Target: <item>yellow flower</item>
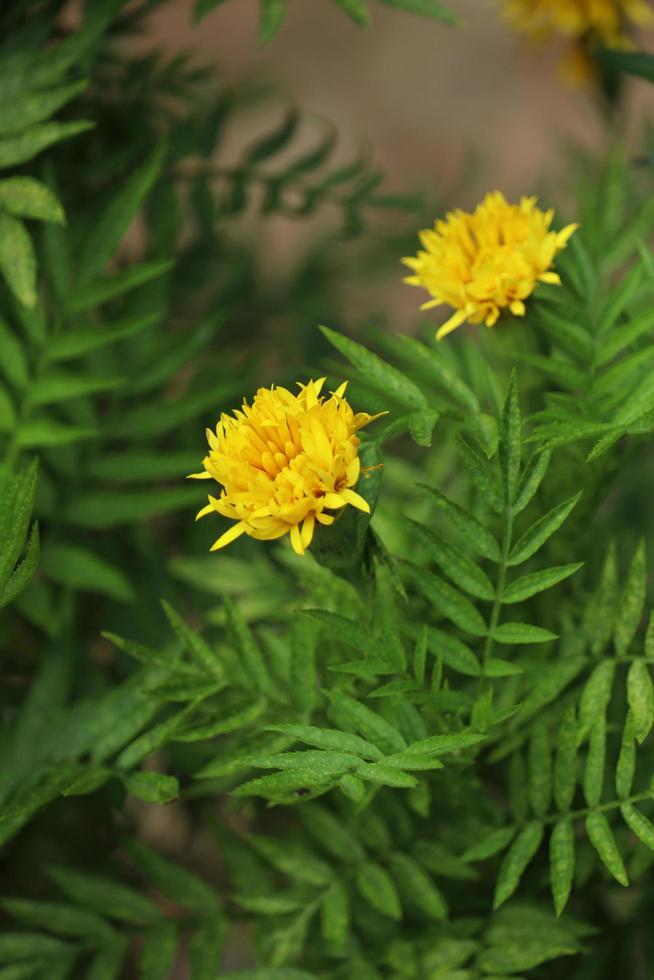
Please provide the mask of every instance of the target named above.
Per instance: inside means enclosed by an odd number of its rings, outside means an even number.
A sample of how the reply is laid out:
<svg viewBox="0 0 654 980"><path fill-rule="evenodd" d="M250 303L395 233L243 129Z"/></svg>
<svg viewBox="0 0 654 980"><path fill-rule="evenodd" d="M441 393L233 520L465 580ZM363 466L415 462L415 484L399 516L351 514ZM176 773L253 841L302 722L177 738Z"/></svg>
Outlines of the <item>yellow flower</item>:
<svg viewBox="0 0 654 980"><path fill-rule="evenodd" d="M403 279L406 283L425 288L433 298L422 305L421 310L447 304L457 311L438 330L436 336L439 340L465 322L485 324L491 328L505 309L517 316L525 315L525 302L539 282L559 284L561 279L552 269L554 259L578 226L572 223L558 233L550 230L554 210L543 212L536 207L536 197L522 198L519 205L510 205L498 191L487 195L472 214L458 210L447 213L445 219L436 221L434 229L423 230L419 236L423 248L417 255L401 260L415 273Z"/></svg>
<svg viewBox="0 0 654 980"><path fill-rule="evenodd" d="M232 415L222 414L215 431L206 429L210 452L203 460L204 472L192 474L192 478L216 480L222 487L219 497L208 496L209 502L198 514L197 519L213 512L237 521L213 545L211 550L222 548L244 533L261 540L276 539L288 533L294 550L301 555L311 542L316 521L324 525L333 524L335 512L349 504L369 514L369 503L352 489L358 481L360 470L358 430L377 417L362 413L355 414L344 396L347 381L327 398L320 395L325 378L302 385L297 396L283 387L259 388L251 405L246 401Z"/></svg>
<svg viewBox="0 0 654 980"><path fill-rule="evenodd" d="M548 37L554 32L569 38L581 39L590 34L593 41L612 46L623 44L627 38L626 31L629 22L644 24L652 21L654 13L649 0L504 0L504 9L509 20L521 31L534 37Z"/></svg>

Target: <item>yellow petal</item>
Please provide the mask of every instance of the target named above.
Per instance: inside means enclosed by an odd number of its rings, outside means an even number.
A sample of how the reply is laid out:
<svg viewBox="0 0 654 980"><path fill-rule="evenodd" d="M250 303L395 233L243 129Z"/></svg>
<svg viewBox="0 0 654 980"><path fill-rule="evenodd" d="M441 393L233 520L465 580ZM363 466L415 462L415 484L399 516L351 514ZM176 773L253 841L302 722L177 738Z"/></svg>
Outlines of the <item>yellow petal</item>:
<svg viewBox="0 0 654 980"><path fill-rule="evenodd" d="M210 551L215 551L224 547L242 535L246 530L246 526L244 522L238 522L222 535L211 547Z"/></svg>
<svg viewBox="0 0 654 980"><path fill-rule="evenodd" d="M195 519L196 521L209 514L215 512L214 506L210 503L202 508L197 514Z"/></svg>
<svg viewBox="0 0 654 980"><path fill-rule="evenodd" d="M290 532L290 540L294 551L300 556L304 555L304 548L302 540L302 536L298 525L292 525Z"/></svg>
<svg viewBox="0 0 654 980"><path fill-rule="evenodd" d="M304 520L301 533L301 539L304 548L308 548L311 542L313 536L315 524L315 512L310 512Z"/></svg>
<svg viewBox="0 0 654 980"><path fill-rule="evenodd" d="M466 319L466 315L465 311L459 310L442 325L438 330L436 334L436 339L440 340L463 324Z"/></svg>
<svg viewBox="0 0 654 980"><path fill-rule="evenodd" d="M190 479L212 479L211 474L206 471L201 471L203 472L190 474L185 478Z"/></svg>
<svg viewBox="0 0 654 980"><path fill-rule="evenodd" d="M355 492L349 489L347 489L342 491L342 496L346 502L358 509L366 513L370 513L370 508L368 502L361 496Z"/></svg>

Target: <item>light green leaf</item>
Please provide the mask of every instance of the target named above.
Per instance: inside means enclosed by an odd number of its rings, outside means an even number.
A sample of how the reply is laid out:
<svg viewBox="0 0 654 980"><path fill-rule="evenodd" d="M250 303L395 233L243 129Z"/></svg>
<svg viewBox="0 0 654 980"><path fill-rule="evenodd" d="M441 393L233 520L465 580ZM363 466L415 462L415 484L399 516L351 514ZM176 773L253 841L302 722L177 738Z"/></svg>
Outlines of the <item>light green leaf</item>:
<svg viewBox="0 0 654 980"><path fill-rule="evenodd" d="M651 850L654 850L654 824L649 820L629 802L624 802L620 808L623 818L628 826L639 840L647 847Z"/></svg>
<svg viewBox="0 0 654 980"><path fill-rule="evenodd" d="M510 508L515 500L521 464L521 418L516 377L514 372L511 377L501 419L500 430L499 450L506 504Z"/></svg>
<svg viewBox="0 0 654 980"><path fill-rule="evenodd" d="M644 660L639 658L633 661L630 666L627 678L627 693L628 703L632 713L634 725L634 733L639 744L644 741L654 724L654 689L651 678L649 666Z"/></svg>
<svg viewBox="0 0 654 980"><path fill-rule="evenodd" d="M29 161L43 150L56 143L87 131L93 127L93 123L85 121L75 121L73 122L49 122L35 125L23 130L18 133L0 138L0 168L10 167Z"/></svg>
<svg viewBox="0 0 654 980"><path fill-rule="evenodd" d="M493 632L493 636L496 642L507 645L517 645L543 643L556 639L557 635L546 629L524 623L508 622L498 625Z"/></svg>
<svg viewBox="0 0 654 980"><path fill-rule="evenodd" d="M11 432L15 426L16 422L16 411L10 395L5 386L0 381L0 433L5 432Z"/></svg>
<svg viewBox="0 0 654 980"><path fill-rule="evenodd" d="M287 9L286 0L260 0L259 40L263 45L267 44L275 38L283 23L287 13Z"/></svg>
<svg viewBox="0 0 654 980"><path fill-rule="evenodd" d="M161 773L149 771L145 772L137 772L123 776L123 781L127 791L141 800L148 803L167 803L179 797L179 783L175 777Z"/></svg>
<svg viewBox="0 0 654 980"><path fill-rule="evenodd" d="M577 741L580 745L587 736L599 716L604 716L610 700L615 672L615 662L606 660L598 664L593 670L585 686L581 697L579 709L579 720Z"/></svg>
<svg viewBox="0 0 654 980"><path fill-rule="evenodd" d="M474 449L462 438L458 436L456 444L459 454L472 480L484 501L498 513L503 511L503 502L498 490L496 477L487 460Z"/></svg>
<svg viewBox="0 0 654 980"><path fill-rule="evenodd" d="M339 691L333 690L326 693L331 703L334 714L354 727L364 739L376 745L386 754L402 751L407 748L406 742L400 732L379 715L363 704L352 697Z"/></svg>
<svg viewBox="0 0 654 980"><path fill-rule="evenodd" d="M496 562L500 562L501 556L499 547L495 538L475 517L440 493L436 488L420 485L420 489L425 490L430 496L433 501L446 515L464 539L467 545L480 555Z"/></svg>
<svg viewBox="0 0 654 980"><path fill-rule="evenodd" d="M20 898L5 898L0 903L1 907L14 918L25 925L47 930L58 935L77 937L91 936L106 939L113 935L113 929L105 919L91 911L61 902L37 901Z"/></svg>
<svg viewBox="0 0 654 980"><path fill-rule="evenodd" d="M26 586L38 568L40 545L38 524L35 523L30 534L26 551L24 557L9 577L4 586L0 586L0 608L2 608L13 600Z"/></svg>
<svg viewBox="0 0 654 980"><path fill-rule="evenodd" d="M324 894L321 903L321 934L328 947L342 950L347 942L350 934L350 919L349 894L344 884L336 880Z"/></svg>
<svg viewBox="0 0 654 980"><path fill-rule="evenodd" d="M68 445L95 436L95 430L82 426L73 425L59 422L53 418L37 416L22 422L16 432L16 444L23 449L42 449Z"/></svg>
<svg viewBox="0 0 654 980"><path fill-rule="evenodd" d="M446 617L466 633L476 636L485 636L487 632L487 627L481 615L473 604L464 596L439 576L427 570L406 564L414 582L429 602L433 604L435 610Z"/></svg>
<svg viewBox="0 0 654 980"><path fill-rule="evenodd" d="M358 24L364 27L368 26L370 18L368 6L365 0L335 0L336 4Z"/></svg>
<svg viewBox="0 0 654 980"><path fill-rule="evenodd" d="M10 288L20 303L31 308L36 304L36 261L31 240L23 222L0 209L0 270Z"/></svg>
<svg viewBox="0 0 654 980"><path fill-rule="evenodd" d="M555 507L538 520L520 537L511 550L508 562L510 566L521 564L537 552L541 547L564 522L581 497L581 491Z"/></svg>
<svg viewBox="0 0 654 980"><path fill-rule="evenodd" d="M644 542L641 541L634 556L626 583L621 597L614 629L614 639L616 655L621 656L625 654L635 634L642 616L646 592L646 558Z"/></svg>
<svg viewBox="0 0 654 980"><path fill-rule="evenodd" d="M430 555L433 559L455 584L473 596L491 601L495 598L495 590L493 585L482 569L463 552L449 544L428 528L408 518L409 526L414 529L415 534L426 546Z"/></svg>
<svg viewBox="0 0 654 980"><path fill-rule="evenodd" d="M163 275L174 267L174 260L152 260L128 266L116 272L96 279L81 287L77 283L73 295L68 298L67 309L73 313L81 312L98 306L118 296L122 295Z"/></svg>
<svg viewBox="0 0 654 980"><path fill-rule="evenodd" d="M428 627L428 647L435 657L454 670L469 676L481 676L482 672L481 664L471 649L464 643L451 633Z"/></svg>
<svg viewBox="0 0 654 980"><path fill-rule="evenodd" d="M383 754L377 746L370 741L349 733L305 725L282 724L267 726L266 730L283 733L296 740L301 741L327 751L337 751L350 753L359 756L364 759L375 761L383 758Z"/></svg>
<svg viewBox="0 0 654 980"><path fill-rule="evenodd" d="M569 577L582 567L584 563L576 563L567 565L557 566L522 576L508 585L502 595L503 602L509 604L523 601L532 596L548 589Z"/></svg>
<svg viewBox="0 0 654 980"><path fill-rule="evenodd" d="M623 730L620 750L616 767L615 783L617 796L622 800L631 794L636 766L636 743L634 730L635 726L632 713L628 711Z"/></svg>
<svg viewBox="0 0 654 980"><path fill-rule="evenodd" d="M478 843L467 849L462 856L462 860L469 862L485 860L504 850L513 839L516 833L516 828L512 826L499 828L492 832Z"/></svg>
<svg viewBox="0 0 654 980"><path fill-rule="evenodd" d="M550 839L550 850L549 854L550 866L550 880L556 915L560 916L566 906L572 886L575 859L574 840L571 822L566 819L560 819L554 826Z"/></svg>
<svg viewBox="0 0 654 980"><path fill-rule="evenodd" d="M513 513L517 515L527 506L537 491L547 471L552 453L548 449L533 454L524 469L519 484L515 501L513 505Z"/></svg>
<svg viewBox="0 0 654 980"><path fill-rule="evenodd" d="M91 329L78 329L72 332L59 334L49 341L46 353L47 359L52 362L72 359L84 355L105 345L125 339L156 323L159 319L155 313L142 316L133 317L105 326L98 326Z"/></svg>
<svg viewBox="0 0 654 980"><path fill-rule="evenodd" d="M498 909L515 891L526 868L537 851L543 838L543 825L537 821L533 821L523 828L513 842L503 861L499 872L494 895L493 908Z"/></svg>
<svg viewBox="0 0 654 980"><path fill-rule="evenodd" d="M171 605L166 600L162 600L161 604L165 614L173 630L185 648L197 662L198 668L204 669L211 677L220 679L224 678L224 668L218 657L216 652L198 632L191 629Z"/></svg>
<svg viewBox="0 0 654 980"><path fill-rule="evenodd" d="M51 222L64 223L64 211L59 201L55 195L45 184L30 177L12 177L0 181L0 208L14 215Z"/></svg>
<svg viewBox="0 0 654 980"><path fill-rule="evenodd" d="M90 961L86 975L86 980L118 980L120 975L127 950L128 943L126 938L121 937L103 946L95 953Z"/></svg>
<svg viewBox="0 0 654 980"><path fill-rule="evenodd" d="M58 583L84 591L97 592L107 595L120 601L131 601L134 597L134 591L129 581L120 569L111 564L97 554L79 546L62 542L50 542L42 549L41 566L46 575Z"/></svg>
<svg viewBox="0 0 654 980"><path fill-rule="evenodd" d="M627 888L629 883L622 859L609 824L601 812L593 812L588 815L585 824L589 839L605 866L614 879Z"/></svg>
<svg viewBox="0 0 654 980"><path fill-rule="evenodd" d="M5 320L0 315L0 348L2 355L0 366L7 380L18 388L22 388L27 384L29 373L27 359L22 343L16 337Z"/></svg>
<svg viewBox="0 0 654 980"><path fill-rule="evenodd" d="M77 526L91 528L106 528L137 523L178 510L187 509L191 515L197 502L197 489L193 487L178 487L114 492L92 491L83 492L77 497L72 497L64 509L63 516L67 523ZM88 437L94 433L87 430L72 430L77 433L76 439ZM66 440L65 435L70 431L67 427L65 432L61 434L60 443L67 441L75 441L72 436ZM38 445L46 445L40 430ZM57 444L51 441L49 445Z"/></svg>
<svg viewBox="0 0 654 980"><path fill-rule="evenodd" d="M118 376L95 375L60 371L50 371L38 377L31 386L31 397L35 406L42 406L114 390L122 385L126 379Z"/></svg>
<svg viewBox="0 0 654 980"><path fill-rule="evenodd" d="M377 390L409 409L419 409L430 408L421 390L405 375L359 344L326 327L320 327L321 331L330 343L353 364L361 374L365 381Z"/></svg>
<svg viewBox="0 0 654 980"><path fill-rule="evenodd" d="M372 861L367 861L357 870L356 877L357 888L362 897L377 911L393 919L398 920L402 918L402 908L396 886L387 871L378 864Z"/></svg>

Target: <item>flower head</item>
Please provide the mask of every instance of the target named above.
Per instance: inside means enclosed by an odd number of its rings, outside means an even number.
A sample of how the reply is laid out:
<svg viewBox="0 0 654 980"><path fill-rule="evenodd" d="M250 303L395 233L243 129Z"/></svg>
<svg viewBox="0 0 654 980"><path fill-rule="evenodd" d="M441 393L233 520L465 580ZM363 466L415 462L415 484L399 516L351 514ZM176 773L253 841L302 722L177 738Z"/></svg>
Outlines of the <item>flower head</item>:
<svg viewBox="0 0 654 980"><path fill-rule="evenodd" d="M558 233L550 230L554 210L543 212L536 207L536 197L522 198L519 205L510 205L499 191L487 195L472 214L457 210L446 215L445 219L436 221L434 229L423 230L419 235L423 248L417 255L401 260L414 272L403 281L427 290L432 299L423 304L421 310L445 304L457 311L439 329L436 336L439 340L466 321L492 327L505 309L518 316L525 314L525 301L539 282L559 284L561 279L552 269L554 259L578 226L571 224Z"/></svg>
<svg viewBox="0 0 654 980"><path fill-rule="evenodd" d="M592 47L597 45L618 48L630 47L629 33L632 25L642 25L654 22L654 12L650 0L503 0L503 6L508 20L521 32L535 39L548 39L553 35L559 35L570 41L570 48L562 63L562 74L569 81L574 83L585 82L596 73L591 53Z"/></svg>
<svg viewBox="0 0 654 980"><path fill-rule="evenodd" d="M333 523L336 513L349 504L369 514L369 504L354 489L360 474L357 431L377 417L362 413L355 414L344 396L346 382L327 398L320 395L325 379L301 385L297 395L282 387L259 388L251 405L247 401L231 416L223 413L214 431L207 429L209 453L203 460L204 472L192 474L193 478L216 480L223 487L218 497L209 496L209 503L197 514L198 518L214 512L237 521L214 544L211 550L222 548L244 533L261 540L276 539L288 533L294 550L301 555L311 542L316 521L324 525Z"/></svg>

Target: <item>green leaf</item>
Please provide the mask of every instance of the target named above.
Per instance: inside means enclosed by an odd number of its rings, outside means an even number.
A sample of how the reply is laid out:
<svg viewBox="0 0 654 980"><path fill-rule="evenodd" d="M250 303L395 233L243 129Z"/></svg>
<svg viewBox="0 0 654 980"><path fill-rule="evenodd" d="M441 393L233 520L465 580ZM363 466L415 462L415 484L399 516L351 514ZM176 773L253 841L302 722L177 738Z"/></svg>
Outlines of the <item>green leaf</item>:
<svg viewBox="0 0 654 980"><path fill-rule="evenodd" d="M635 726L632 713L628 711L623 730L619 755L616 767L615 785L618 798L623 799L631 794L636 766L636 743L634 731Z"/></svg>
<svg viewBox="0 0 654 980"><path fill-rule="evenodd" d="M589 814L586 819L585 824L589 839L601 860L614 879L627 888L629 883L622 859L609 824L602 813L597 811Z"/></svg>
<svg viewBox="0 0 654 980"><path fill-rule="evenodd" d="M86 121L75 121L73 122L49 122L35 125L25 129L18 133L0 138L0 168L10 167L29 161L43 150L56 143L87 131L92 128L94 124Z"/></svg>
<svg viewBox="0 0 654 980"><path fill-rule="evenodd" d="M265 45L272 41L279 31L283 23L287 13L287 9L286 0L260 0L260 12L259 35L260 42Z"/></svg>
<svg viewBox="0 0 654 980"><path fill-rule="evenodd" d="M301 741L327 751L344 752L359 756L364 759L375 761L383 758L383 753L373 742L345 732L304 725L282 724L266 726L266 731L280 732L296 740Z"/></svg>
<svg viewBox="0 0 654 980"><path fill-rule="evenodd" d="M585 798L589 807L596 807L600 802L603 790L605 767L606 743L606 722L603 714L598 714L590 731L590 738L588 752L584 774L583 786Z"/></svg>
<svg viewBox="0 0 654 980"><path fill-rule="evenodd" d="M518 665L502 659L490 657L486 660L483 666L483 676L488 677L503 677L516 675L524 672L523 668Z"/></svg>
<svg viewBox="0 0 654 980"><path fill-rule="evenodd" d="M462 856L462 860L469 862L485 860L504 850L513 839L516 832L516 828L512 826L499 828L492 832L478 843L467 849Z"/></svg>
<svg viewBox="0 0 654 980"><path fill-rule="evenodd" d="M82 92L87 86L85 79L53 87L41 91L21 93L11 100L3 100L0 127L0 134L4 135L25 129L33 124L41 122L56 112L59 108Z"/></svg>
<svg viewBox="0 0 654 980"><path fill-rule="evenodd" d="M628 73L654 82L654 58L650 54L638 52L603 49L594 50L594 55L603 67Z"/></svg>
<svg viewBox="0 0 654 980"><path fill-rule="evenodd" d="M347 694L334 690L326 693L331 703L334 713L346 720L366 740L376 745L386 754L403 751L407 746L404 738L397 730L379 715Z"/></svg>
<svg viewBox="0 0 654 980"><path fill-rule="evenodd" d="M16 337L4 319L0 315L0 348L2 352L2 358L0 362L0 367L8 381L17 387L22 388L27 384L29 373L27 359L22 344Z"/></svg>
<svg viewBox="0 0 654 980"><path fill-rule="evenodd" d="M343 949L349 938L350 932L350 919L349 894L344 884L336 880L323 895L321 903L321 934L327 946L339 950Z"/></svg>
<svg viewBox="0 0 654 980"><path fill-rule="evenodd" d="M429 648L436 658L440 658L444 664L461 673L471 676L481 676L482 668L476 656L468 646L451 633L428 627L428 642Z"/></svg>
<svg viewBox="0 0 654 980"><path fill-rule="evenodd" d="M604 649L610 638L615 618L617 603L617 569L615 547L613 543L609 546L603 568L599 587L588 608L587 618L590 622L589 634L591 653L595 656L599 655Z"/></svg>
<svg viewBox="0 0 654 980"><path fill-rule="evenodd" d="M438 0L381 0L381 2L389 6L420 16L439 20L451 26L459 26L460 22L458 18L454 15Z"/></svg>
<svg viewBox="0 0 654 980"><path fill-rule="evenodd" d="M104 918L88 910L60 902L38 901L20 898L4 898L0 904L5 911L24 925L44 929L59 935L78 937L97 937L105 940L113 935L113 929Z"/></svg>
<svg viewBox="0 0 654 980"><path fill-rule="evenodd" d="M566 712L561 722L558 733L554 770L554 796L557 807L562 812L567 812L571 806L575 793L577 778L577 728L575 708L573 704Z"/></svg>
<svg viewBox="0 0 654 980"><path fill-rule="evenodd" d="M0 208L14 215L58 223L64 223L64 214L62 206L52 191L44 184L30 177L12 177L0 181Z"/></svg>
<svg viewBox="0 0 654 980"><path fill-rule="evenodd" d="M127 844L130 853L137 865L159 891L181 907L205 916L209 915L213 916L220 907L220 902L214 889L197 876L186 869L164 858L138 841L130 840Z"/></svg>
<svg viewBox="0 0 654 980"><path fill-rule="evenodd" d="M257 834L249 834L248 841L256 853L280 872L291 879L319 887L331 884L334 878L331 867L314 855L306 848L288 838L277 838L267 837Z"/></svg>
<svg viewBox="0 0 654 980"><path fill-rule="evenodd" d="M31 957L53 958L63 955L71 949L70 945L58 939L35 933L27 932L11 932L5 931L0 937L0 963L9 963Z"/></svg>
<svg viewBox="0 0 654 980"><path fill-rule="evenodd" d="M420 489L425 490L430 496L433 501L447 516L451 522L465 540L466 544L478 554L498 563L501 559L501 554L496 539L475 517L440 493L438 489L419 484Z"/></svg>
<svg viewBox="0 0 654 980"><path fill-rule="evenodd" d="M410 434L414 442L418 445L425 447L431 447L432 443L432 434L440 416L437 411L429 409L424 409L411 413L408 417L408 425Z"/></svg>
<svg viewBox="0 0 654 980"><path fill-rule="evenodd" d="M107 528L137 523L178 510L187 509L190 513L197 504L197 488L184 486L180 487L108 492L100 491L87 491L69 500L63 511L64 521L75 526L90 528ZM83 429L86 437L93 434ZM42 445L47 444L41 439L38 444ZM77 439L85 437L78 433ZM74 441L71 434L69 441Z"/></svg>
<svg viewBox="0 0 654 980"><path fill-rule="evenodd" d="M629 802L624 802L620 808L621 813L626 823L631 830L642 843L651 850L654 850L654 824L649 820Z"/></svg>
<svg viewBox="0 0 654 980"><path fill-rule="evenodd" d="M552 771L548 728L541 722L533 729L529 744L529 797L532 810L536 817L545 817L549 809L552 789Z"/></svg>
<svg viewBox="0 0 654 980"><path fill-rule="evenodd" d="M179 783L175 777L161 773L149 771L145 772L137 772L123 776L123 781L127 791L141 800L148 803L167 803L179 797Z"/></svg>
<svg viewBox="0 0 654 980"><path fill-rule="evenodd" d="M221 917L202 922L192 935L188 947L188 959L190 970L189 980L214 980L219 974L220 966L224 953L227 935L224 919Z"/></svg>
<svg viewBox="0 0 654 980"><path fill-rule="evenodd" d="M632 713L636 739L640 745L644 741L654 724L654 689L648 664L642 659L636 659L631 663L627 678L627 693L628 703Z"/></svg>
<svg viewBox="0 0 654 980"><path fill-rule="evenodd" d="M134 591L128 580L118 568L101 558L95 553L78 546L62 542L56 543L49 543L42 551L41 562L42 570L52 579L60 584L84 591L97 592L107 595L120 601L131 601L134 597Z"/></svg>
<svg viewBox="0 0 654 980"><path fill-rule="evenodd" d="M2 608L13 600L26 586L38 568L40 547L38 523L35 523L30 534L26 551L23 559L17 566L4 585L0 587L0 608Z"/></svg>
<svg viewBox="0 0 654 980"><path fill-rule="evenodd" d="M405 375L359 344L326 327L320 327L321 331L327 339L360 373L364 380L381 393L410 409L429 409L429 406L421 390Z"/></svg>
<svg viewBox="0 0 654 980"><path fill-rule="evenodd" d="M614 639L616 655L621 656L625 654L636 632L642 616L646 592L646 559L644 542L641 541L633 558L629 574L621 597L614 629Z"/></svg>
<svg viewBox="0 0 654 980"><path fill-rule="evenodd" d="M604 716L611 697L615 668L615 661L605 660L598 664L593 670L585 686L580 701L577 743L581 744L587 736L599 716Z"/></svg>
<svg viewBox="0 0 654 980"><path fill-rule="evenodd" d="M372 861L367 861L356 871L356 882L357 888L362 897L370 904L373 909L390 918L397 920L402 919L402 908L396 886L387 871L378 864Z"/></svg>
<svg viewBox="0 0 654 980"><path fill-rule="evenodd" d="M459 454L472 480L484 501L494 509L497 513L501 513L503 509L503 503L497 487L497 481L488 461L459 436L456 443Z"/></svg>
<svg viewBox="0 0 654 980"><path fill-rule="evenodd" d="M359 25L364 27L368 26L370 18L369 10L365 0L335 0L336 4Z"/></svg>
<svg viewBox="0 0 654 980"><path fill-rule="evenodd" d="M475 597L492 601L495 596L495 590L492 583L479 566L468 557L465 553L450 545L428 528L407 517L409 524L415 531L418 538L424 542L432 558L456 585Z"/></svg>
<svg viewBox="0 0 654 980"><path fill-rule="evenodd" d="M176 924L172 922L167 922L148 930L139 952L138 965L138 974L139 980L167 980L171 975L176 958L178 938Z"/></svg>
<svg viewBox="0 0 654 980"><path fill-rule="evenodd" d="M82 426L68 424L59 422L53 418L36 416L23 422L19 425L16 434L16 444L22 449L39 449L63 446L91 438L96 434L95 430Z"/></svg>
<svg viewBox="0 0 654 980"><path fill-rule="evenodd" d="M435 611L445 616L466 633L476 636L485 636L487 632L486 623L474 605L465 597L439 576L425 569L407 565L408 569L414 582L429 602L433 604Z"/></svg>
<svg viewBox="0 0 654 980"><path fill-rule="evenodd" d="M525 623L507 622L497 626L493 632L493 637L497 643L512 645L518 645L542 643L557 639L557 635L546 629Z"/></svg>
<svg viewBox="0 0 654 980"><path fill-rule="evenodd" d="M224 675L224 668L218 657L216 652L199 633L191 629L171 605L166 600L162 600L161 604L165 614L172 628L184 647L192 656L196 660L198 668L204 669L212 677L223 679Z"/></svg>
<svg viewBox="0 0 654 980"><path fill-rule="evenodd" d="M244 619L239 608L229 597L225 596L224 602L230 639L240 655L242 665L246 674L248 687L260 692L271 691L271 679L256 639Z"/></svg>
<svg viewBox="0 0 654 980"><path fill-rule="evenodd" d="M144 163L123 184L119 192L95 221L82 247L77 273L80 284L88 285L93 277L102 269L115 252L156 180L164 158L165 149L164 144L159 143Z"/></svg>
<svg viewBox="0 0 654 980"><path fill-rule="evenodd" d="M31 308L36 304L36 261L31 240L22 222L5 211L0 210L0 270L10 288L20 303Z"/></svg>
<svg viewBox="0 0 654 980"><path fill-rule="evenodd" d="M511 377L501 419L500 430L499 451L506 504L510 509L515 499L521 467L521 417L515 371Z"/></svg>
<svg viewBox="0 0 654 980"><path fill-rule="evenodd" d="M538 572L530 573L519 578L508 585L502 595L502 602L509 604L524 601L532 596L548 589L574 574L582 567L583 563L572 564L552 567Z"/></svg>
<svg viewBox="0 0 654 980"><path fill-rule="evenodd" d="M155 313L142 316L129 318L104 327L97 326L92 329L78 329L69 333L61 333L49 340L46 354L48 361L53 362L77 358L101 347L127 338L156 323L159 319Z"/></svg>
<svg viewBox="0 0 654 980"><path fill-rule="evenodd" d="M125 379L118 376L97 375L58 371L50 371L37 378L31 386L31 397L34 405L42 406L114 390L124 384Z"/></svg>
<svg viewBox="0 0 654 980"><path fill-rule="evenodd" d="M548 450L543 450L533 454L530 458L522 473L512 511L516 515L521 512L529 503L537 491L547 471L552 453Z"/></svg>
<svg viewBox="0 0 654 980"><path fill-rule="evenodd" d="M537 821L533 821L525 826L514 840L501 865L496 885L493 903L494 910L498 909L515 891L526 868L537 851L543 838L543 825Z"/></svg>
<svg viewBox="0 0 654 980"><path fill-rule="evenodd" d="M539 519L520 537L511 550L508 561L509 566L521 564L534 555L565 521L581 497L581 491L572 497L556 506Z"/></svg>
<svg viewBox="0 0 654 980"><path fill-rule="evenodd" d="M83 907L126 923L137 925L149 925L161 920L162 914L155 903L137 891L110 879L81 872L62 867L50 867L47 872L49 876L66 896Z"/></svg>
<svg viewBox="0 0 654 980"><path fill-rule="evenodd" d="M406 902L417 908L428 918L438 921L446 919L448 911L446 903L440 891L432 879L415 859L404 853L395 852L390 855L389 862L390 869Z"/></svg>
<svg viewBox="0 0 654 980"><path fill-rule="evenodd" d="M298 815L307 832L311 835L318 845L338 860L351 864L359 863L365 856L365 851L357 836L347 828L343 820L326 807L314 802L307 802L301 808Z"/></svg>
<svg viewBox="0 0 654 980"><path fill-rule="evenodd" d="M411 743L404 755L425 755L429 754L440 755L462 750L478 744L486 740L487 736L476 732L466 731L456 733L430 736Z"/></svg>
<svg viewBox="0 0 654 980"><path fill-rule="evenodd" d="M127 939L121 937L111 943L101 947L91 960L86 975L86 980L118 980L120 975L127 950Z"/></svg>
<svg viewBox="0 0 654 980"><path fill-rule="evenodd" d="M221 4L225 2L225 0L196 0L193 11L193 21L196 23Z"/></svg>
<svg viewBox="0 0 654 980"><path fill-rule="evenodd" d="M561 347L577 361L589 362L593 355L593 342L587 331L577 324L561 316L543 304L538 304L537 309L538 318L541 324L550 335L553 341Z"/></svg>
<svg viewBox="0 0 654 980"><path fill-rule="evenodd" d="M269 705L265 698L253 701L249 701L246 706L239 710L203 723L192 722L181 730L175 732L173 740L177 742L186 742L203 741L214 738L218 735L225 734L247 727L263 715Z"/></svg>
<svg viewBox="0 0 654 980"><path fill-rule="evenodd" d="M153 260L131 265L119 271L94 280L88 284L81 287L77 285L74 294L67 298L67 309L72 313L81 312L98 306L118 296L122 295L163 275L174 267L174 260Z"/></svg>
<svg viewBox="0 0 654 980"><path fill-rule="evenodd" d="M556 914L560 916L566 906L572 887L575 857L573 832L570 820L560 819L554 826L550 839L550 849L549 853L550 867L550 881Z"/></svg>

